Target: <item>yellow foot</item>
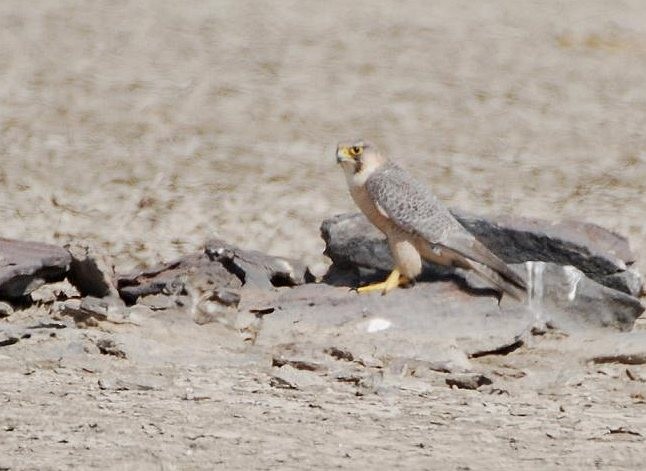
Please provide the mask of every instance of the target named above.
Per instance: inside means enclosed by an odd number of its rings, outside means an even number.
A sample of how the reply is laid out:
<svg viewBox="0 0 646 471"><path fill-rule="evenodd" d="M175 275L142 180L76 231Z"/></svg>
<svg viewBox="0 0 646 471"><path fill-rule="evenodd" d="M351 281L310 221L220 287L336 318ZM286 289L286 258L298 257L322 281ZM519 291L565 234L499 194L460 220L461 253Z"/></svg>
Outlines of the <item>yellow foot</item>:
<svg viewBox="0 0 646 471"><path fill-rule="evenodd" d="M381 291L383 296L384 295L399 286L407 284L409 282L408 278L400 274L399 269L394 269L385 281L364 286L357 289L357 293L366 293L376 291Z"/></svg>

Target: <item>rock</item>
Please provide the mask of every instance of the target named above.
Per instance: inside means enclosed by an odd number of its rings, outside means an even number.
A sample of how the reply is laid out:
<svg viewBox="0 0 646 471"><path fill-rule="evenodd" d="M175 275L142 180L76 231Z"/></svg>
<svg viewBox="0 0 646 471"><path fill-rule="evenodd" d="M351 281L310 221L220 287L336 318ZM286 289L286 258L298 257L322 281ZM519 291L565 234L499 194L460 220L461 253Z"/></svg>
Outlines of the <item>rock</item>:
<svg viewBox="0 0 646 471"><path fill-rule="evenodd" d="M525 275L532 286L533 301L531 307L542 320L553 319L562 327L608 327L623 331L630 330L644 309L638 299L594 281L572 266L564 267L555 263L529 262L512 265L518 272ZM387 271L392 267L392 262L384 236L361 215L342 215L325 221L321 229L326 245L326 253L332 260L337 269L347 273L360 268ZM586 259L589 266L594 265L591 259L597 260L597 265L602 266L602 260L611 260L616 252L630 260L634 259L620 238L595 226L582 225L587 231L597 235L595 253L601 253L601 247L613 252L605 257L598 255ZM484 287L478 277L467 271L428 266L420 279L424 281L452 280L463 287L476 293ZM508 228L512 223L507 223L504 230L497 230L507 237L506 243L513 245L516 237L524 238L532 236L524 233L519 234ZM532 245L524 241L517 253L505 248L507 257L529 256L528 247ZM519 338L510 338L508 347L519 346ZM572 248L569 253L575 258L575 254L585 252L585 248L579 245L579 253ZM331 270L332 284L338 284L340 278ZM544 256L547 249L541 248L534 252L537 257ZM457 313L465 309L467 305L454 307ZM364 275L357 277L367 281L371 278ZM573 247L573 242L569 245L563 242L564 247ZM497 343L494 349L505 346ZM478 220L481 228L486 223ZM558 245L556 241L551 241L552 245Z"/></svg>
<svg viewBox="0 0 646 471"><path fill-rule="evenodd" d="M302 390L314 387L319 387L325 384L325 380L316 374L306 370L299 370L290 365L284 365L274 371L275 372L270 379L270 385L277 388Z"/></svg>
<svg viewBox="0 0 646 471"><path fill-rule="evenodd" d="M71 255L62 248L53 245L35 242L25 242L7 239L0 239L0 298L13 299L24 297L47 282L61 281L67 274L71 261Z"/></svg>
<svg viewBox="0 0 646 471"><path fill-rule="evenodd" d="M237 308L240 302L241 298L240 293L235 291L219 289L215 289L213 293L209 300L216 301L224 306L233 307Z"/></svg>
<svg viewBox="0 0 646 471"><path fill-rule="evenodd" d="M626 368L625 372L627 377L632 381L646 383L646 375L640 373L634 369L632 368Z"/></svg>
<svg viewBox="0 0 646 471"><path fill-rule="evenodd" d="M127 315L123 303L120 299L106 298L100 299L89 296L82 299L72 299L61 303L55 304L54 311L54 317L60 319L66 316L72 317L77 326L84 327L92 327L97 326L99 322L108 322L117 324L128 323Z"/></svg>
<svg viewBox="0 0 646 471"><path fill-rule="evenodd" d="M642 365L646 364L646 332L633 332L631 333L617 334L613 336L608 336L594 339L585 342L585 347L589 361L599 364L604 363L616 363L630 365Z"/></svg>
<svg viewBox="0 0 646 471"><path fill-rule="evenodd" d="M602 277L599 281L602 285L621 291L636 297L644 296L644 285L641 274L634 268L629 268L629 269Z"/></svg>
<svg viewBox="0 0 646 471"><path fill-rule="evenodd" d="M134 304L139 297L154 294L187 294L192 288L199 298L205 291L214 291L216 297L221 296L220 303L232 305L236 303L235 294L242 286L256 288L268 288L276 286L297 286L313 279L304 264L294 260L266 255L260 252L243 250L220 240L211 240L206 244L203 252L186 256L172 262L161 265L151 270L141 271L118 276L117 286L121 297L129 304Z"/></svg>
<svg viewBox="0 0 646 471"><path fill-rule="evenodd" d="M0 318L7 317L14 313L13 307L9 304L5 302L0 302Z"/></svg>
<svg viewBox="0 0 646 471"><path fill-rule="evenodd" d="M448 376L445 380L446 384L451 387L455 386L460 389L464 389L475 390L484 385L489 385L493 383L491 379L481 374L472 373L470 374L453 374Z"/></svg>
<svg viewBox="0 0 646 471"><path fill-rule="evenodd" d="M117 287L122 298L129 304L134 304L140 296L160 294L170 295L186 294L186 284L188 283L202 289L212 289L216 287L226 289L239 289L243 283L238 276L230 271L221 263L203 252L186 256L171 262L160 265L152 269L143 271L137 271L129 274L117 276Z"/></svg>
<svg viewBox="0 0 646 471"><path fill-rule="evenodd" d="M593 280L635 296L641 291L641 277L634 269L626 270L636 260L625 238L592 224L569 221L559 223L516 217L505 217L485 218L454 211L455 215L465 227L508 263L520 263L528 261L539 261L575 266ZM321 233L326 245L325 253L338 268L351 270L356 268L389 271L393 264L385 238L362 214L343 214L322 222ZM435 276L442 276L451 272L435 266L431 273Z"/></svg>
<svg viewBox="0 0 646 471"><path fill-rule="evenodd" d="M471 369L468 356L484 352L495 351L516 342L526 334L534 319L534 314L524 306L500 307L495 297L475 296L464 292L448 281L434 283L420 283L409 289L399 289L385 296L377 294L360 295L347 290L320 284L309 284L294 288L281 288L274 296L275 311L262 317L255 342L259 346L292 345L313 345L310 349L319 351L340 362L376 364L387 366L394 361L414 360L425 363L429 369L445 371L463 371ZM246 295L245 303L252 304L252 292ZM310 362L320 362L319 358L309 355ZM308 358L299 354L301 360ZM265 297L261 302L267 304Z"/></svg>
<svg viewBox="0 0 646 471"><path fill-rule="evenodd" d="M147 307L154 311L176 308L178 306L175 296L170 296L162 294L153 294L147 295L141 297L137 300L137 304Z"/></svg>
<svg viewBox="0 0 646 471"><path fill-rule="evenodd" d="M213 322L218 322L231 327L235 326L239 317L237 309L241 299L240 293L232 290L219 289L211 290L201 294L190 285L188 288L192 303L191 312L193 320L198 324L202 325Z"/></svg>
<svg viewBox="0 0 646 471"><path fill-rule="evenodd" d="M87 242L76 242L65 246L71 257L71 262L69 272L67 277L71 284L74 285L82 296L91 296L99 298L110 296L118 298L119 294L114 281L114 271L106 255L99 252Z"/></svg>
<svg viewBox="0 0 646 471"><path fill-rule="evenodd" d="M626 238L594 224L570 220L557 222L513 216L480 217L461 211L452 211L457 219L472 233L508 263L519 263L532 260L575 266L594 279L624 270L636 261L635 255L631 250Z"/></svg>
<svg viewBox="0 0 646 471"><path fill-rule="evenodd" d="M393 260L384 235L361 214L341 214L325 220L321 226L321 235L326 245L324 252L332 261L334 266L341 269L354 269L358 267L388 271L393 268Z"/></svg>
<svg viewBox="0 0 646 471"><path fill-rule="evenodd" d="M96 341L96 345L98 348L101 354L115 356L115 357L124 359L127 358L126 352L120 347L110 338L103 338Z"/></svg>
<svg viewBox="0 0 646 471"><path fill-rule="evenodd" d="M581 271L574 267L541 262L528 262L521 265L511 265L517 268L525 267L531 289L530 298L530 306L543 321L550 322L565 330L577 330L583 327L608 328L624 331L631 330L635 322L644 311L644 307L638 299L622 292L602 285L585 276Z"/></svg>
<svg viewBox="0 0 646 471"><path fill-rule="evenodd" d="M205 252L212 260L217 260L221 263L231 272L236 274L243 282L245 286L268 288L274 286L297 286L305 283L313 278L309 273L306 265L298 261L280 257L270 256L257 251L240 249L219 239L214 239L206 243Z"/></svg>
<svg viewBox="0 0 646 471"><path fill-rule="evenodd" d="M2 347L12 345L16 343L20 340L20 337L13 334L13 333L9 332L4 329L0 330L0 347Z"/></svg>
<svg viewBox="0 0 646 471"><path fill-rule="evenodd" d="M117 378L111 378L107 377L105 378L100 378L97 383L98 383L99 389L103 390L120 391L148 391L160 389L154 385L146 384L142 384L137 382L127 381Z"/></svg>
<svg viewBox="0 0 646 471"><path fill-rule="evenodd" d="M79 297L78 290L66 280L46 284L33 291L30 295L31 300L38 305L47 305L55 303L53 302Z"/></svg>

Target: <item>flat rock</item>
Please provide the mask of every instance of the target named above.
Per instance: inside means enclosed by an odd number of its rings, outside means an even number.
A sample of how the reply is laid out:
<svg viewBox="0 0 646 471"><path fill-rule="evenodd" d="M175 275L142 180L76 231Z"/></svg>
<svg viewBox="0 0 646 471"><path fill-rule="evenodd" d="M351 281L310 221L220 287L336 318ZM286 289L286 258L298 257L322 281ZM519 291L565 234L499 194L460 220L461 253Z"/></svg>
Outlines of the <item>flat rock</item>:
<svg viewBox="0 0 646 471"><path fill-rule="evenodd" d="M276 369L270 380L270 385L277 388L302 390L314 387L320 387L325 384L325 380L313 372L306 370L298 369L286 364Z"/></svg>
<svg viewBox="0 0 646 471"><path fill-rule="evenodd" d="M279 290L271 301L266 297L258 301L265 308L270 305L275 309L261 318L255 345L306 344L319 346L319 351L327 353L330 358L363 364L389 364L396 359L407 359L424 362L432 369L443 371L464 371L470 368L468 357L497 352L511 345L521 346L523 337L533 325L535 315L524 306L500 307L495 297L471 295L459 289L451 282L420 283L409 289L396 290L387 296L372 294L360 295L345 288L309 284L295 288ZM253 303L248 295L244 302L248 309Z"/></svg>
<svg viewBox="0 0 646 471"><path fill-rule="evenodd" d="M0 239L0 298L9 300L24 297L47 282L60 281L65 278L71 263L71 256L67 251L54 245L35 242L28 242L6 239Z"/></svg>
<svg viewBox="0 0 646 471"><path fill-rule="evenodd" d="M54 305L54 318L63 319L70 316L78 327L94 327L98 326L100 322L107 322L117 324L129 323L125 307L120 299L108 298L96 298L89 296L81 299L75 298Z"/></svg>
<svg viewBox="0 0 646 471"><path fill-rule="evenodd" d="M522 263L528 261L538 261L575 266L590 278L602 284L635 296L641 292L642 280L637 270L627 270L636 260L625 238L593 224L571 221L552 223L548 221L509 216L485 218L454 211L455 215L461 223L507 263ZM361 214L342 214L326 220L321 227L321 233L326 245L325 253L338 269L357 268L387 271L392 268L393 262L384 236ZM434 267L436 273L445 273L445 269Z"/></svg>
<svg viewBox="0 0 646 471"><path fill-rule="evenodd" d="M646 365L646 332L631 332L617 335L601 337L596 338L582 342L588 360L596 364L607 363L614 363L630 365Z"/></svg>

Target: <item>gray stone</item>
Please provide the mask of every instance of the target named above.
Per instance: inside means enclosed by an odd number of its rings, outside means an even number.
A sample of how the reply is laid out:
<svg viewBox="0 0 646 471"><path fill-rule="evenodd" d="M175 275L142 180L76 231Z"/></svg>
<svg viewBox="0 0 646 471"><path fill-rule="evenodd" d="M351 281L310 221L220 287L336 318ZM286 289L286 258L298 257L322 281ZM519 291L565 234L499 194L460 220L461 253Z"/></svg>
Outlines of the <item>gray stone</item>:
<svg viewBox="0 0 646 471"><path fill-rule="evenodd" d="M13 307L9 304L5 302L0 302L0 318L7 317L14 313Z"/></svg>
<svg viewBox="0 0 646 471"><path fill-rule="evenodd" d="M274 373L270 379L270 385L277 388L302 390L314 387L319 387L325 384L324 379L310 371L297 369L290 365L284 365L279 368L276 368Z"/></svg>
<svg viewBox="0 0 646 471"><path fill-rule="evenodd" d="M644 296L646 293L644 290L644 283L641 274L634 268L629 268L629 269L602 277L598 281L605 286L621 291L636 297Z"/></svg>
<svg viewBox="0 0 646 471"><path fill-rule="evenodd" d="M53 245L35 242L28 242L6 239L0 239L0 298L13 299L24 297L47 282L61 281L67 274L71 261L71 255L62 248Z"/></svg>
<svg viewBox="0 0 646 471"><path fill-rule="evenodd" d="M117 276L117 287L122 298L129 304L134 304L139 297L154 294L178 295L186 292L185 286L189 279L195 284L216 287L236 289L243 285L241 280L234 274L217 261L214 261L204 253L197 253L188 255L174 261L162 264L152 269L134 272Z"/></svg>
<svg viewBox="0 0 646 471"><path fill-rule="evenodd" d="M275 293L273 301L274 311L262 317L255 341L255 345L317 345L319 351L338 361L365 364L387 365L393 362L407 359L425 362L429 369L444 371L465 371L470 369L469 356L480 356L518 342L531 328L535 315L525 306L499 306L496 298L489 296L474 296L461 290L453 283L445 281L434 283L420 283L409 289L399 289L384 297L377 293L361 295L342 288L310 284L290 289L284 288ZM245 298L245 306L253 306L251 293ZM271 304L266 297L258 301L264 306ZM312 362L318 362L318 358L310 356Z"/></svg>
<svg viewBox="0 0 646 471"><path fill-rule="evenodd" d="M606 287L585 276L581 271L574 267L541 262L528 262L521 265L511 265L517 268L526 267L530 289L530 307L545 321L567 330L577 330L581 328L607 328L623 331L631 330L636 320L644 311L644 307L637 298L617 290Z"/></svg>
<svg viewBox="0 0 646 471"><path fill-rule="evenodd" d="M121 347L117 345L113 339L109 338L101 338L96 341L96 345L98 348L100 353L106 355L111 355L123 359L127 358L127 354Z"/></svg>
<svg viewBox="0 0 646 471"><path fill-rule="evenodd" d="M114 271L106 255L99 252L87 242L76 242L65 246L72 258L69 271L67 277L71 284L75 286L81 295L85 296L102 297L109 296L118 297L119 295L114 280Z"/></svg>
<svg viewBox="0 0 646 471"><path fill-rule="evenodd" d="M147 307L154 311L169 309L177 307L177 303L175 297L166 295L159 293L161 294L152 294L143 296L138 299L137 302L138 305L142 305Z"/></svg>
<svg viewBox="0 0 646 471"><path fill-rule="evenodd" d="M636 260L625 238L593 224L570 221L558 223L518 217L507 217L485 218L454 211L455 215L465 227L508 263L520 263L528 261L541 261L565 265L573 265L597 282L636 296L641 290L641 278L635 270L626 270ZM392 268L393 262L384 236L361 214L343 214L322 222L321 233L326 245L325 253L338 269L357 270L362 269L387 271ZM441 277L452 271L428 264L426 270L432 276Z"/></svg>
<svg viewBox="0 0 646 471"><path fill-rule="evenodd" d="M306 265L296 260L266 255L260 252L251 250L244 250L218 239L206 242L205 252L212 260L216 260L223 264L226 268L240 278L245 286L268 288L274 286L297 286L305 283L313 278L309 273Z"/></svg>
<svg viewBox="0 0 646 471"><path fill-rule="evenodd" d="M589 361L597 364L608 363L615 363L629 365L646 365L646 332L632 332L597 338L585 342L585 347Z"/></svg>
<svg viewBox="0 0 646 471"><path fill-rule="evenodd" d="M72 317L77 326L84 327L93 327L98 326L100 322L108 322L116 324L128 323L125 308L121 300L108 297L106 298L96 298L89 296L82 299L72 299L61 303L55 304L54 311L55 318L61 319L68 316Z"/></svg>
<svg viewBox="0 0 646 471"><path fill-rule="evenodd" d="M12 332L7 331L6 329L2 329L1 331L0 329L0 347L2 347L12 345L16 343L20 340L20 337L16 335Z"/></svg>
<svg viewBox="0 0 646 471"><path fill-rule="evenodd" d="M244 250L220 240L215 239L207 242L202 253L191 254L169 263L163 264L151 270L139 271L117 277L117 284L120 295L127 303L132 304L141 296L156 294L187 294L191 289L200 296L207 291L212 291L219 302L225 305L234 305L240 300L235 298L240 287L270 288L276 286L295 286L313 280L304 264L295 260L271 256L256 251Z"/></svg>
<svg viewBox="0 0 646 471"><path fill-rule="evenodd" d="M545 319L553 319L560 327L608 327L623 331L632 329L635 321L644 310L638 299L623 292L605 286L591 279L572 266L565 267L555 263L528 262L513 265L518 272L527 276L532 289L533 302L530 308ZM359 272L360 268L384 271L392 268L392 261L384 236L361 215L342 215L325 221L322 226L322 234L326 244L326 253L334 263L329 280L333 284L340 284L339 280L352 282L351 278L342 278L343 274L355 271L357 278L367 282L370 278ZM597 226L582 225L580 229L596 235L594 256L586 258L589 267L595 263L599 266L603 266L603 260L608 261L617 253L633 259L619 236L604 231ZM429 265L422 276L420 284L427 280L451 280L465 288L477 293L484 286L468 272ZM530 235L513 232L509 227L511 222L498 231L504 235L508 244L513 245L516 237L534 240L538 246L538 236L532 239ZM581 245L577 253L570 242L568 246L571 254L586 252ZM521 251L514 252L507 247L505 254L519 258ZM532 245L525 241L522 246L524 256L529 256L528 248ZM546 248L540 248L534 254L545 258ZM519 339L510 339L509 347L519 346ZM613 251L606 256L599 255L603 247ZM464 310L466 306L455 306L456 312ZM498 345L494 348L505 350L504 345ZM545 243L549 245L549 238L544 236ZM480 228L486 224L479 220ZM339 277L334 270L342 272ZM558 231L553 229L552 236Z"/></svg>
<svg viewBox="0 0 646 471"><path fill-rule="evenodd" d="M464 374L453 374L448 376L445 380L446 384L451 387L455 387L459 389L464 389L475 390L484 385L489 385L493 383L491 379L481 374L473 373L468 373Z"/></svg>
<svg viewBox="0 0 646 471"><path fill-rule="evenodd" d="M126 381L119 378L105 377L98 380L98 385L100 390L121 391L147 391L156 390L160 389L156 385L130 381Z"/></svg>

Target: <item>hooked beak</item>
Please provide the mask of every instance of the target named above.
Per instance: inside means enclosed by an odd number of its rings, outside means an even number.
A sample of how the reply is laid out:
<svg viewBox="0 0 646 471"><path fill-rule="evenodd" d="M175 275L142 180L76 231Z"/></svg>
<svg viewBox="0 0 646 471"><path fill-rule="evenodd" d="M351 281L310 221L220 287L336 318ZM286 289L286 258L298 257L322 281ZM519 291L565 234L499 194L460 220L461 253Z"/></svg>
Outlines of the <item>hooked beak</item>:
<svg viewBox="0 0 646 471"><path fill-rule="evenodd" d="M338 147L337 150L336 155L336 159L338 164L349 161L354 161L353 157L351 156L347 147Z"/></svg>

